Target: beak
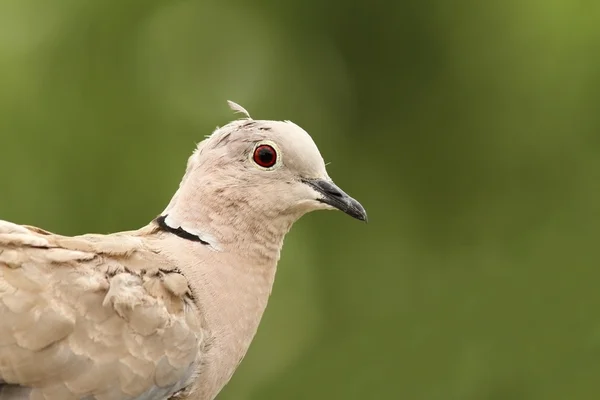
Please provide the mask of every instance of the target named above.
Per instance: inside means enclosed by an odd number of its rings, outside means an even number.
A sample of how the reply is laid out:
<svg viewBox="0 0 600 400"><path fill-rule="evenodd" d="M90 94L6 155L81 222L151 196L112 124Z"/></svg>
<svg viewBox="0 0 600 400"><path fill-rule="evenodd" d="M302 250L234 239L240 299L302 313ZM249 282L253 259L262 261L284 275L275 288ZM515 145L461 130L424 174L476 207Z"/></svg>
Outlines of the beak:
<svg viewBox="0 0 600 400"><path fill-rule="evenodd" d="M367 222L367 214L364 208L358 201L351 197L331 181L319 179L315 179L311 180L304 180L303 182L308 185L321 194L321 197L316 200L334 207L359 220Z"/></svg>

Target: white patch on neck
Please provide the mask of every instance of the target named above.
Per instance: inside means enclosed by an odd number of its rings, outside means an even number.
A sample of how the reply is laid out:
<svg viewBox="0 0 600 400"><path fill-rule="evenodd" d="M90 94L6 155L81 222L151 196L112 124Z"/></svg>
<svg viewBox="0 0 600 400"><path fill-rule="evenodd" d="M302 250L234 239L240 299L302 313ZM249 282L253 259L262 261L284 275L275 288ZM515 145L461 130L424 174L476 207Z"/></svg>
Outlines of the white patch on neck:
<svg viewBox="0 0 600 400"><path fill-rule="evenodd" d="M164 221L166 225L173 229L180 228L189 233L198 237L202 241L208 244L209 249L220 253L223 249L219 246L218 242L214 236L208 233L200 231L199 229L190 226L183 222L178 221L178 219L172 215L168 213Z"/></svg>

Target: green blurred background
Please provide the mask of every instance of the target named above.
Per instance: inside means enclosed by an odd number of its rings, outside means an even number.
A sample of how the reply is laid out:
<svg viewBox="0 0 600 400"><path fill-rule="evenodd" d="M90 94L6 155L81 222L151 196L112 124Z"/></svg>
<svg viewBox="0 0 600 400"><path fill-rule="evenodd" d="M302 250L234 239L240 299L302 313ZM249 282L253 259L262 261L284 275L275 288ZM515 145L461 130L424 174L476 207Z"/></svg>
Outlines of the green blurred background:
<svg viewBox="0 0 600 400"><path fill-rule="evenodd" d="M368 209L370 221L366 226L339 213L314 213L302 219L287 237L271 302L250 352L219 400L298 399L406 399L411 400L600 399L599 233L600 207L600 3L588 0L500 0L297 1L57 0L0 0L0 218L65 233L110 232L143 226L162 210L175 190L195 143L234 117L225 104L227 98L246 106L254 118L294 120L312 134L329 165L330 176Z"/></svg>

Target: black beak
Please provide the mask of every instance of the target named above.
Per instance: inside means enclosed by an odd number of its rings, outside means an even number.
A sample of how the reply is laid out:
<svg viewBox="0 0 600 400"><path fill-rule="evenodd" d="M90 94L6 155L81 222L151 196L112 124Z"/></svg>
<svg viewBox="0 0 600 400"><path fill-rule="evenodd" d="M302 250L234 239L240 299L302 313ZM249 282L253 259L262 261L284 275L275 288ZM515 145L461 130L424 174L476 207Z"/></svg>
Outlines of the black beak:
<svg viewBox="0 0 600 400"><path fill-rule="evenodd" d="M321 196L318 201L328 204L359 220L367 222L367 213L361 204L347 194L331 181L318 179L313 180L304 180L303 182L307 184L321 194Z"/></svg>

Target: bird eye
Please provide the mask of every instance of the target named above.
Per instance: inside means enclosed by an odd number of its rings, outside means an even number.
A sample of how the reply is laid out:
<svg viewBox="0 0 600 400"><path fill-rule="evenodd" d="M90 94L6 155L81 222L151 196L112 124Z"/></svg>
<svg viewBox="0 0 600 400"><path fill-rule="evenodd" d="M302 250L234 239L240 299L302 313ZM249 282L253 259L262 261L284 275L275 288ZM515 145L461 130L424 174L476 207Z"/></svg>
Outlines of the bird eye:
<svg viewBox="0 0 600 400"><path fill-rule="evenodd" d="M275 165L277 160L277 153L273 147L269 145L264 144L257 147L254 152L253 159L255 163L264 168L269 168Z"/></svg>

